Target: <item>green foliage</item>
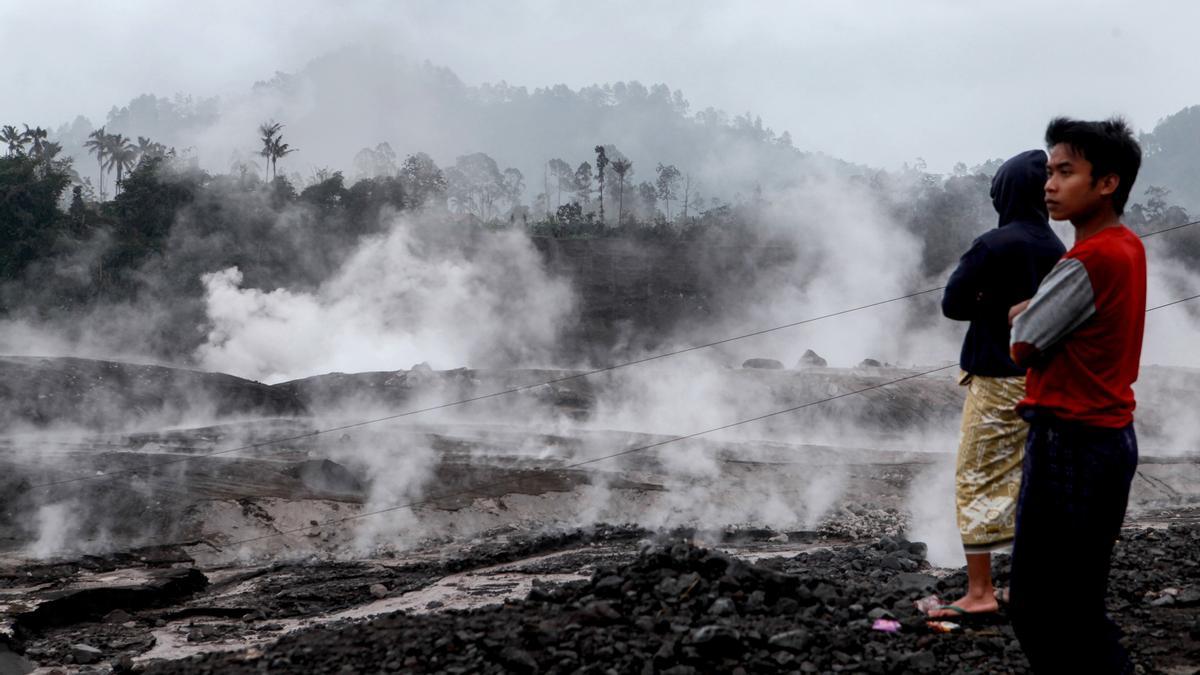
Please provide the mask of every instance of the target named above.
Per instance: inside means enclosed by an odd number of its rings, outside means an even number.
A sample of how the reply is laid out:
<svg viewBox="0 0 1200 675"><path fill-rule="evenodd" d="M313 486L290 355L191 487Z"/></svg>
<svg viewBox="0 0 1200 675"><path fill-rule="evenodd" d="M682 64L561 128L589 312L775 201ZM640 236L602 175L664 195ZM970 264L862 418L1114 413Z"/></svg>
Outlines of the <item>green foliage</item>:
<svg viewBox="0 0 1200 675"><path fill-rule="evenodd" d="M1143 233L1179 226L1190 222L1193 218L1184 207L1172 203L1170 190L1161 186L1151 185L1145 189L1145 203L1134 203L1127 208L1124 218L1125 223L1136 232ZM1180 261L1193 268L1200 265L1200 233L1191 228L1171 234L1173 244L1165 249L1165 255Z"/></svg>
<svg viewBox="0 0 1200 675"><path fill-rule="evenodd" d="M485 153L474 153L458 157L454 166L445 171L446 193L451 204L461 212L469 214L478 220L486 222L498 219L506 212L510 214L519 206L524 188L524 178L520 171L514 168L508 168L501 171L496 161Z"/></svg>
<svg viewBox="0 0 1200 675"><path fill-rule="evenodd" d="M446 178L442 171L428 155L421 151L406 158L400 170L401 183L412 205L416 207L428 207L445 208L448 187Z"/></svg>
<svg viewBox="0 0 1200 675"><path fill-rule="evenodd" d="M344 183L344 177L341 171L336 171L329 177L305 188L299 195L301 201L319 208L326 212L330 212L343 204L348 193Z"/></svg>
<svg viewBox="0 0 1200 675"><path fill-rule="evenodd" d="M398 211L406 207L407 201L402 182L399 178L382 176L358 181L347 190L344 197L348 230L352 235L361 235L378 230L381 219L386 209Z"/></svg>
<svg viewBox="0 0 1200 675"><path fill-rule="evenodd" d="M934 277L946 272L970 246L974 239L997 224L997 216L990 200L990 177L980 174L952 176L938 183L920 181L917 194L901 193L902 202L894 206L905 226L924 242L920 272L927 277Z"/></svg>
<svg viewBox="0 0 1200 675"><path fill-rule="evenodd" d="M31 156L15 154L0 158L0 280L16 279L33 262L46 254L67 221L57 206L70 181L69 176L62 165L45 165Z"/></svg>
<svg viewBox="0 0 1200 675"><path fill-rule="evenodd" d="M1160 120L1151 133L1141 135L1140 140L1143 147L1144 163L1134 188L1132 199L1137 201L1145 188L1147 198L1152 198L1147 188L1156 187L1166 189L1173 197L1173 201L1181 207L1191 212L1200 213L1200 182L1196 178L1200 173L1200 106L1192 106Z"/></svg>
<svg viewBox="0 0 1200 675"><path fill-rule="evenodd" d="M655 185L657 198L662 200L666 206L667 218L670 219L670 202L676 198L676 194L680 177L680 171L673 165L664 165L660 162L656 168L657 177Z"/></svg>
<svg viewBox="0 0 1200 675"><path fill-rule="evenodd" d="M162 252L180 210L194 201L207 179L206 175L198 171L175 172L165 168L165 159L152 158L139 164L123 182L123 189L109 206L108 211L114 221L112 246L108 251L103 265L104 279L112 287L128 290L128 284L123 275L138 266L148 257Z"/></svg>
<svg viewBox="0 0 1200 675"><path fill-rule="evenodd" d="M0 142L6 143L8 156L25 154L25 150L24 146L28 143L28 139L25 133L19 130L14 125L4 125L0 130Z"/></svg>

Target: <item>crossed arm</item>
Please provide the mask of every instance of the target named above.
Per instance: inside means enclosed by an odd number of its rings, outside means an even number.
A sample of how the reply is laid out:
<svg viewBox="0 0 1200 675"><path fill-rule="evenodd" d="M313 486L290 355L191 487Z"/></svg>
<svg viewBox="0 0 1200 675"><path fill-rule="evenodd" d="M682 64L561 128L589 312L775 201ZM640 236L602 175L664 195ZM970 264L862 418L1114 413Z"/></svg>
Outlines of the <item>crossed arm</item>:
<svg viewBox="0 0 1200 675"><path fill-rule="evenodd" d="M1075 258L1064 258L1058 262L1041 284L1033 298L1012 307L1008 313L1011 327L1010 354L1017 366L1028 367L1042 354L1059 342L1095 313L1095 299L1091 282L1084 264Z"/></svg>

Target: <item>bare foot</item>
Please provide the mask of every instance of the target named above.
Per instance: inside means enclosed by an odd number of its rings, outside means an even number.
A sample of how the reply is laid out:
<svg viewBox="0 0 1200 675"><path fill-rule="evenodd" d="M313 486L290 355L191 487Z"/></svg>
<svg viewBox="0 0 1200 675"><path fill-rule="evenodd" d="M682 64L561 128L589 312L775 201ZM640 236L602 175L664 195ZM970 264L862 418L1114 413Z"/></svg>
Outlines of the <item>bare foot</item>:
<svg viewBox="0 0 1200 675"><path fill-rule="evenodd" d="M989 591L981 595L968 594L951 604L961 609L967 614L984 614L998 612L999 606L994 591ZM951 609L933 609L928 614L929 618L946 619L952 619L956 617L960 617L964 614Z"/></svg>

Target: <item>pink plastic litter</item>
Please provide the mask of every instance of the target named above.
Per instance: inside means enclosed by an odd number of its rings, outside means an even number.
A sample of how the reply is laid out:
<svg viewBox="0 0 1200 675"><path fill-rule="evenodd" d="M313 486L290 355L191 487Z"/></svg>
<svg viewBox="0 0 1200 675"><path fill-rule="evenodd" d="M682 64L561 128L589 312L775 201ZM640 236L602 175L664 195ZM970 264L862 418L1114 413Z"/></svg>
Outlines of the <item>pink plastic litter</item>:
<svg viewBox="0 0 1200 675"><path fill-rule="evenodd" d="M878 631L892 633L897 632L901 629L901 624L899 621L881 618L875 620L871 629Z"/></svg>
<svg viewBox="0 0 1200 675"><path fill-rule="evenodd" d="M928 614L942 606L944 604L937 595L931 595L920 599L914 603L915 607L923 614Z"/></svg>

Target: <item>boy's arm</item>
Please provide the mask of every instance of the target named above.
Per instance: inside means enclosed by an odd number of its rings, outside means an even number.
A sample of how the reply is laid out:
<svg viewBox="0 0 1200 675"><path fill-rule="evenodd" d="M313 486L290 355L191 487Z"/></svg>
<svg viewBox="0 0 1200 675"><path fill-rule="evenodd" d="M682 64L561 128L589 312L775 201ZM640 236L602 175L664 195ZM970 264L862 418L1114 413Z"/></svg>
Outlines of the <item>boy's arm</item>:
<svg viewBox="0 0 1200 675"><path fill-rule="evenodd" d="M1012 325L1010 351L1014 363L1021 367L1028 367L1037 357L1066 336L1095 313L1094 294L1090 278L1083 263L1074 258L1064 258L1058 262L1041 284L1026 308L1014 317Z"/></svg>
<svg viewBox="0 0 1200 675"><path fill-rule="evenodd" d="M968 251L962 255L958 265L948 280L942 301L942 309L944 316L953 320L968 321L975 318L983 302L980 279L986 278L986 267L988 259L988 248L981 242L976 240Z"/></svg>

